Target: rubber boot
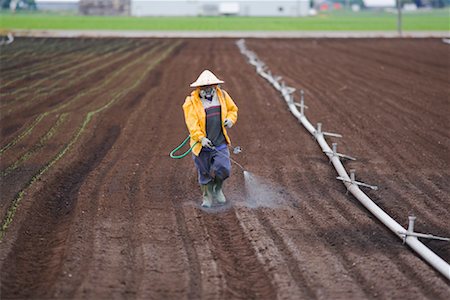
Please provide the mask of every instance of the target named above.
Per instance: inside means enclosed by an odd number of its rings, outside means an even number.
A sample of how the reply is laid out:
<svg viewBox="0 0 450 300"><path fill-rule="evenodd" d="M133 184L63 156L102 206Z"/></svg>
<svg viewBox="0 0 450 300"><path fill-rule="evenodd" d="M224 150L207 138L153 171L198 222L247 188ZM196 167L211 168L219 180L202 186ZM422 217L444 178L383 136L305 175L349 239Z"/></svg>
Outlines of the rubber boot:
<svg viewBox="0 0 450 300"><path fill-rule="evenodd" d="M217 178L215 179L214 188L214 197L217 201L218 203L223 204L227 202L222 189L224 181Z"/></svg>
<svg viewBox="0 0 450 300"><path fill-rule="evenodd" d="M211 182L205 185L201 185L201 189L203 198L203 201L201 205L202 207L209 208L212 206L213 190L213 183Z"/></svg>

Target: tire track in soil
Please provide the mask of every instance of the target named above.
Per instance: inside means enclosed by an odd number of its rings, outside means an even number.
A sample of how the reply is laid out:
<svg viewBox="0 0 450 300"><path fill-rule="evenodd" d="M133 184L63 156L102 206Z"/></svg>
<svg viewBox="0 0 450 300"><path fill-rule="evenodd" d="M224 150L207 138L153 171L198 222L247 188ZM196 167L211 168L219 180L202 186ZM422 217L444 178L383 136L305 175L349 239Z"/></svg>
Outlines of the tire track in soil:
<svg viewBox="0 0 450 300"><path fill-rule="evenodd" d="M278 249L281 254L284 258L286 262L287 267L291 275L295 281L299 286L302 292L305 299L313 299L317 298L312 288L308 286L306 278L303 270L299 267L301 263L296 259L290 250L283 238L276 230L273 226L270 221L265 215L263 209L258 209L256 212L257 218L260 223L266 232L267 236L273 239L275 245Z"/></svg>
<svg viewBox="0 0 450 300"><path fill-rule="evenodd" d="M286 272L289 268L288 263L299 264L303 263L293 258L295 260L286 259L283 254L288 246L285 244L284 240L280 243L274 241L273 238L261 238L268 234L266 230L260 222L252 209L246 209L238 206L235 211L248 238L257 254L259 260L270 277L275 290L277 299L287 299L291 298L302 299L314 299L314 291L305 280L298 281L301 276L293 276L290 271ZM311 295L307 296L308 295L311 291Z"/></svg>
<svg viewBox="0 0 450 300"><path fill-rule="evenodd" d="M143 284L145 288L138 292L141 297L169 297L197 299L201 296L201 275L196 251L190 242L191 237L187 229L186 217L175 202L176 197L184 192L178 192L177 188L179 180L175 177L180 174L176 172L168 173L168 169L160 163L162 159L166 160L164 145L168 145L167 141L171 130L167 123L171 123L171 116L167 114L159 114L158 111L170 111L174 109L173 104L168 101L163 107L158 106L153 108L158 119L154 122L162 125L159 137L151 137L147 145L151 145L150 161L147 165L153 165L152 174L142 179L141 185L145 193L143 201L150 199L152 204L144 205L156 215L160 216L162 211L169 216L164 220L145 222L148 226L156 226L162 229L150 230L148 239L157 239L155 242L164 247L166 253L150 264L146 269L146 273L153 274L145 279L147 283L155 281L157 286L150 284L152 291L148 289L148 284ZM181 274L176 278L170 274L171 268L175 270L181 267L187 278ZM149 255L148 259L154 259L148 251L144 251ZM164 229L168 231L163 234L159 232ZM147 219L151 216L147 214L143 220ZM153 281L153 276L161 278ZM182 267L184 260L188 264ZM179 285L179 280L183 280L183 284ZM166 245L166 239L171 241ZM173 60L179 59L175 56Z"/></svg>
<svg viewBox="0 0 450 300"><path fill-rule="evenodd" d="M176 198L177 195L182 195L185 193L183 189L182 190L177 183L171 191L170 200L173 207L176 219L177 227L179 231L184 247L187 257L189 265L189 278L187 298L190 299L201 299L202 297L201 271L200 264L196 249L192 243L193 238L189 233L186 223L186 218L183 211L183 208L178 205ZM172 172L172 178L170 182L177 182L178 172Z"/></svg>
<svg viewBox="0 0 450 300"><path fill-rule="evenodd" d="M202 257L211 260L211 255L207 249L199 252L198 247L209 249L210 245L204 245L196 246L195 239L199 240L198 235L203 236L205 234L198 234L198 231L203 231L199 226L198 222L194 222L193 218L197 219L202 216L198 214L198 210L195 207L192 211L196 216L186 214L184 207L180 202L186 198L179 195L186 195L186 191L190 189L183 184L180 172L173 167L166 176L167 182L159 183L163 186L172 183L177 183L172 185L169 190L169 196L177 227L178 235L182 241L183 247L189 266L188 272L189 274L186 296L189 299L200 299L208 295L214 295L217 291L205 290L206 287L218 288L211 285L211 281L216 282L216 278L203 278L203 276L211 275L217 278L217 271L214 262L206 263L200 262L199 255L206 255ZM158 144L158 150L155 150L156 153L164 153L169 150L162 148L162 145L174 145L174 140L170 124L174 120L169 116L163 114L158 117L158 123L162 125L163 131L160 135L164 138ZM180 53L177 52L171 60L171 66L167 67L169 69L186 63L183 59L183 55L190 51L193 43L188 40ZM171 105L157 110L166 111L176 111L181 115L181 104L174 107L175 102L167 103ZM167 168L158 167L155 171L158 173L163 174L168 172ZM182 73L184 80L179 82L182 85L192 79ZM178 119L179 126L175 127L182 129L186 126ZM163 86L159 89L166 90L166 85L168 81L163 81ZM197 61L200 57L199 56L192 58ZM206 54L202 59L208 59ZM173 77L172 81L178 82ZM192 234L196 233L196 239ZM194 60L190 62L196 64ZM178 164L183 163L179 160ZM180 99L184 98L180 95Z"/></svg>
<svg viewBox="0 0 450 300"><path fill-rule="evenodd" d="M261 235L258 242L253 246L255 251L259 251L256 245L259 244L265 251L258 254L266 259L265 264L271 265L267 271L270 275L274 285L278 287L277 296L288 295L288 297L303 295L302 298L307 299L315 298L315 293L305 278L303 272L300 268L301 263L292 255L289 248L284 240L277 232L265 216L266 209L257 208L255 212L239 209L237 213L240 219L244 219L250 222L254 219L255 224L246 224L241 226L246 227L251 226L251 230L258 230ZM240 122L240 131L253 131L255 137L259 135L254 130L251 119L256 119L265 115L266 106L272 103L264 103L256 105L251 108L253 114L249 117L249 125L253 128L246 130L241 126L249 126ZM241 77L235 76L229 78L229 83L237 87L241 86L251 86L253 82L246 76ZM271 87L265 86L265 82L261 82L261 86L255 89L252 99L263 99L266 97L267 89L272 90ZM281 263L287 269L290 277L294 283L298 288L297 293L293 292L296 290L293 286L286 286L285 283L290 284L290 278L280 278L280 272L286 272L278 269ZM280 129L273 126L270 128L264 128L265 134L261 135L276 136ZM247 63L241 57L242 61L237 61L229 65L237 65L241 64L247 66ZM245 102L240 104L240 109L244 110L249 109ZM273 240L273 247L278 250L270 249L265 245L271 245ZM273 164L273 162L265 160L267 166ZM260 119L257 121L263 123L268 120ZM285 290L280 290L280 288L288 289L292 292L290 293ZM254 72L249 66L248 73ZM269 154L265 157L273 158L273 155ZM277 260L275 262L267 262L267 260ZM239 90L235 90L236 94L239 95ZM276 103L275 107L280 107ZM229 72L234 71L230 68ZM268 209L269 212L273 210ZM262 238L263 234L265 238Z"/></svg>
<svg viewBox="0 0 450 300"><path fill-rule="evenodd" d="M269 223L262 221L263 214L258 208L258 213L255 214L255 224L240 225L244 228L250 226L254 230L260 227L261 233L265 233L264 238L261 237L260 244L268 244L263 240L273 240L274 244L277 248L275 252L266 248L261 249L255 248L256 244L252 245L254 252L258 253L257 257L267 257L274 254L281 257L271 258L278 261L269 263L261 258L260 262L271 280L275 293L279 296L287 291L277 291L277 288L290 283L289 278L279 278L278 274L273 272L272 267L276 269L276 263L280 264L284 261L294 282L305 296L305 298L312 298L314 294L305 282L300 270L298 267L298 262L294 259L282 240L270 226ZM239 65L244 65L248 74L254 74L254 72L237 50L236 46L231 42L226 46L220 47L225 51L236 51L238 55L233 62L227 55L219 55L217 64L221 72L228 73L227 82L229 85L234 87L233 94L239 95L247 97L242 91L241 86L249 87L253 85L252 79L245 75L237 76L233 76L235 70L232 66ZM252 99L264 99L266 95L264 90L271 88L265 86L265 82L261 82L261 88L254 88ZM268 103L261 105L256 105L251 108L254 114L250 117L257 119L258 113L261 113L261 107L267 107ZM239 212L235 211L238 219L242 217L249 221L254 218L250 216L252 212L245 213L240 208ZM266 128L267 136L276 136L276 129ZM240 111L246 109L244 99L244 103L240 103ZM290 287L291 293L283 294L292 296L296 288ZM267 268L267 263L272 266ZM254 127L250 131L254 131ZM248 231L243 233L248 234ZM257 80L261 78L256 77Z"/></svg>
<svg viewBox="0 0 450 300"><path fill-rule="evenodd" d="M219 266L223 271L225 278L226 289L224 293L225 298L252 299L266 298L271 299L275 298L276 292L270 280L263 267L257 258L254 250L243 230L233 208L220 214L205 214L203 217L208 233L211 238L212 249L211 250L216 259Z"/></svg>
<svg viewBox="0 0 450 300"><path fill-rule="evenodd" d="M265 216L266 212L272 217L274 216L271 209L258 209L256 221L260 224L256 227L261 227L267 238L273 240L279 256L286 262L286 268L290 271L290 275L294 280L295 284L300 287L300 293L292 294L295 289L288 287L291 293L287 292L287 295L296 295L296 297L303 294L303 298L307 299L315 297L320 294L313 282L311 278L305 279L306 273L303 267L300 271L299 265L304 265L304 261L299 261L293 255L285 239L280 236ZM267 111L268 107L275 114L275 110L281 110L281 114L277 117L281 119L286 117L290 120L291 124L297 128L290 115L283 106L277 103L272 104L270 100L266 102L262 99L270 98L264 90L268 88L275 94L273 97L278 100L279 96L275 93L271 87L266 87L266 82L262 79L256 76L257 80L261 80L261 88L255 88L255 92L251 99L260 101L259 105L251 105L252 116L246 116L258 119L258 123L267 123L270 119L265 121L264 117L268 116ZM282 134L287 132L289 127L277 126L276 125L266 128L258 130L250 122L248 131L253 132L253 139L257 139L261 134L261 140L265 140L264 136L269 136L275 140L271 142L276 143L280 142L279 137L280 131ZM286 161L278 161L278 156L274 147L270 147L270 151L275 151L275 153L271 153L265 147L266 154L262 157L258 158L258 164L267 166L274 165L280 165L279 170L283 169L282 165L285 165ZM246 79L248 77L242 78L231 77L231 81L236 81L236 86L251 86L254 84ZM296 155L295 149L284 149L283 152L289 156ZM248 65L244 60L241 62L236 62L236 64ZM240 104L243 111L245 107L246 102ZM281 218L284 214L278 213L276 218ZM250 74L254 74L254 70L250 69ZM242 123L246 121L241 121L240 125L249 126ZM279 296L286 291L279 291ZM253 152L251 148L247 148L247 151ZM273 178L278 178L277 175L272 175ZM279 276L276 272L273 276L277 277ZM266 250L270 253L274 250ZM282 284L282 282L275 282L276 283Z"/></svg>
<svg viewBox="0 0 450 300"><path fill-rule="evenodd" d="M198 211L202 223L209 238L207 244L220 271L224 275L223 282L225 286L220 297L233 297L231 298L243 297L242 292L246 295L252 297L259 294L264 295L264 290L257 286L252 288L254 280L260 281L260 279L242 277L239 271L235 271L236 268L241 269L239 265L243 263L241 259L236 256L240 255L231 249L226 249L226 244L230 247L244 247L245 251L250 258L246 258L250 260L249 265L255 264L258 269L264 272L258 261L252 248L245 235L239 225L229 224L230 220L227 216L222 222L216 218L222 219L222 211L219 215L206 213L201 211ZM206 43L200 43L202 47L207 49L207 54L214 53L215 55L211 57L202 57L202 63L215 70L220 69L219 64L214 62L220 55L225 47L222 43ZM218 231L222 230L218 226L226 226L228 229L231 225L233 229L238 230L238 233L224 236L226 240L220 240L223 238ZM198 52L198 43L191 42L185 53L188 52ZM183 194L179 187L173 188L181 191L171 197L174 207L178 206L175 200L180 198L178 193ZM234 212L223 212L225 214L232 214L230 217L232 222L240 223ZM249 287L246 291L237 286L240 281L245 282ZM235 52L234 45L230 43L228 46ZM184 222L187 222L187 216L184 216ZM214 63L207 63L212 59ZM203 282L209 278L202 278ZM198 189L195 182L195 191ZM198 75L198 73L194 73L194 77ZM222 246L218 249L218 243ZM180 215L182 214L180 207ZM261 276L267 277L265 274ZM238 279L234 278L238 275ZM199 68L198 72L202 71Z"/></svg>
<svg viewBox="0 0 450 300"><path fill-rule="evenodd" d="M172 190L170 194L172 205L177 215L177 220L178 226L184 233L183 238L190 266L194 264L190 271L188 298L196 299L197 298L211 299L224 298L225 286L223 271L217 261L212 250L211 237L208 232L204 219L204 212L198 209L198 200L196 200L194 206L189 202L185 203L187 199L198 199L197 182L184 180L176 169L170 172L171 182L179 182ZM195 55L189 63L182 59L182 56L188 53L197 53L199 44L189 40L181 54L181 61L176 63L181 68L185 68L189 69L191 65L207 65L211 69L211 65L208 63L215 55L214 46L208 43L200 43L209 50L201 55ZM190 72L192 77L184 75L184 79L180 84L185 85L193 79L201 71L200 67L197 71ZM175 164L180 165L184 164L185 168L190 168L195 175L195 173L192 161L176 161ZM178 123L175 127L185 134L185 123L179 118ZM169 145L174 145L178 142L179 136L176 140L173 136ZM181 107L171 108L178 111L181 118L182 114ZM191 247L189 243L193 244Z"/></svg>

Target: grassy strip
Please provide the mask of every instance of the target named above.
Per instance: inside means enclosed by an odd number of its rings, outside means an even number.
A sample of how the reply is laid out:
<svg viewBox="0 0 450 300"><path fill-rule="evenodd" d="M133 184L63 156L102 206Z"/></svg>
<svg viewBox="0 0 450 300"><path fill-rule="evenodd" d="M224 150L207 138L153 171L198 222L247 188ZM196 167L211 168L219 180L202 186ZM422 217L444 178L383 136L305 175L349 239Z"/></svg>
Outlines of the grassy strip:
<svg viewBox="0 0 450 300"><path fill-rule="evenodd" d="M40 138L37 144L36 144L29 150L25 153L12 164L0 173L1 178L6 176L16 169L27 160L35 153L39 150L43 148L48 140L50 140L57 131L60 126L65 120L68 114L69 113L62 113L59 117L53 126L49 129L45 135Z"/></svg>
<svg viewBox="0 0 450 300"><path fill-rule="evenodd" d="M11 204L3 220L0 230L0 241L2 241L8 228L12 222L15 214L21 201L29 188L38 180L55 164L63 157L78 140L94 116L99 113L107 109L120 99L122 97L141 84L145 78L145 75L149 72L164 59L178 46L180 42L176 42L167 49L156 59L150 63L138 80L136 80L134 84L123 90L114 96L108 103L97 109L87 113L81 125L69 142L58 154L36 173L20 192L19 191Z"/></svg>
<svg viewBox="0 0 450 300"><path fill-rule="evenodd" d="M362 31L369 30L396 31L396 14L382 11L362 11L357 13L346 11L337 11L320 14L314 17L187 17L110 17L50 14L3 14L1 27L5 29L73 29L88 30L92 29L105 30L172 30L183 31L188 30L205 31L228 30L240 31L267 30L273 31L282 30L317 30L326 31L343 30L350 31L355 30ZM403 15L403 30L449 30L449 8L428 11L406 12Z"/></svg>
<svg viewBox="0 0 450 300"><path fill-rule="evenodd" d="M18 143L22 139L27 136L32 132L36 125L40 123L46 116L50 114L58 111L66 107L70 104L84 96L95 92L100 90L110 82L126 70L137 63L136 61L132 61L126 65L120 70L116 72L111 76L104 80L101 85L96 86L93 88L82 92L78 94L73 98L67 101L63 102L65 104L60 105L49 111L43 113L39 115L31 125L4 147L0 149L0 156L7 150ZM159 47L154 47L149 53L155 52ZM147 56L143 56L139 62ZM110 62L115 63L116 61Z"/></svg>

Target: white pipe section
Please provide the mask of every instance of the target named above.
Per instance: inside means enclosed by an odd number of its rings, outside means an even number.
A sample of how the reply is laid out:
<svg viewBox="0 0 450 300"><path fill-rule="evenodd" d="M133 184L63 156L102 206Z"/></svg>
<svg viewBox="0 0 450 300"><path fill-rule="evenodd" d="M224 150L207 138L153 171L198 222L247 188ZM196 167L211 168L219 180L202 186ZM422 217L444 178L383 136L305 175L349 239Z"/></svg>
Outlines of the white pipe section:
<svg viewBox="0 0 450 300"><path fill-rule="evenodd" d="M267 70L267 66L263 62L259 60L255 53L247 49L245 45L245 40L241 39L236 43L240 50L240 52L248 58L250 64L254 65L258 74L267 80L280 92L287 103L289 108L292 113L308 131L312 135L315 137L323 151L329 158L340 177L345 180L343 182L349 192L367 209L379 220L410 247L433 267L437 270L446 278L450 281L450 265L427 247L414 236L408 235L406 237L400 233L407 230L403 227L373 202L352 180L347 173L339 157L332 154L333 150L329 146L326 141L323 133L321 129L321 124L318 124L317 130L302 113L298 110L293 98L292 92L296 89L286 86L284 82L280 83L281 77L273 76L271 72Z"/></svg>

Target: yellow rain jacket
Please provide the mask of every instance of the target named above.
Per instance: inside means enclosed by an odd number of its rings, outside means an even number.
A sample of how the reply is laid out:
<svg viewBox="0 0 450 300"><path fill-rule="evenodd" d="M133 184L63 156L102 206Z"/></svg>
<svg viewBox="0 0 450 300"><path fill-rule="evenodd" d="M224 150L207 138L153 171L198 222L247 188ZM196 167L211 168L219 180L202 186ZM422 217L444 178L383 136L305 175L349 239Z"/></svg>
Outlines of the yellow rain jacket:
<svg viewBox="0 0 450 300"><path fill-rule="evenodd" d="M183 105L183 109L185 117L185 121L190 134L190 146L192 147L194 143L198 142L192 150L194 155L198 156L202 148L201 139L206 136L206 114L199 95L200 88L196 88L186 99ZM222 130L227 143L230 144L231 142L226 129L223 124L226 118L230 119L235 124L237 120L237 116L238 108L227 92L219 88L216 88L216 92L221 106L221 110Z"/></svg>

